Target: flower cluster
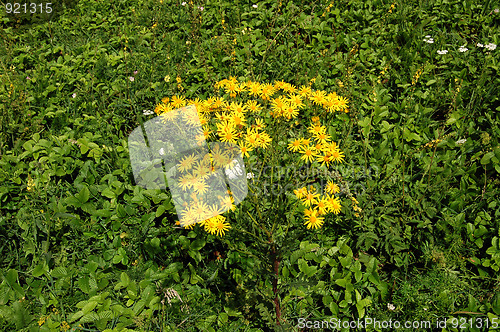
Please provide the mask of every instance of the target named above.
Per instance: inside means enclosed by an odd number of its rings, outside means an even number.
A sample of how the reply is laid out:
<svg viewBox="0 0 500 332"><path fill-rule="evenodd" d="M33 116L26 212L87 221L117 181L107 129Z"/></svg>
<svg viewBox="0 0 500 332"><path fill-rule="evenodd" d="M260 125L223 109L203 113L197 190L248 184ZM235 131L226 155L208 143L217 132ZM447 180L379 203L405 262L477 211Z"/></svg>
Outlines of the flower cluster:
<svg viewBox="0 0 500 332"><path fill-rule="evenodd" d="M340 192L339 186L331 181L328 181L324 195L317 192L315 186L303 187L294 191L295 196L307 207L304 211L304 218L305 220L304 225L306 225L308 229L313 228L321 228L324 223L324 215L330 213L339 214L341 209L341 203L338 197L334 195Z"/></svg>
<svg viewBox="0 0 500 332"><path fill-rule="evenodd" d="M434 39L429 35L426 35L424 39L423 40L423 41L428 43L430 44L434 43Z"/></svg>
<svg viewBox="0 0 500 332"><path fill-rule="evenodd" d="M311 134L311 138L298 138L289 143L288 148L290 151L302 154L301 160L310 163L316 162L322 165L330 166L330 163L334 161L340 163L344 160L344 155L335 142L331 141L331 137L326 132L326 127L322 126L318 119L315 118L316 121L312 123L308 128L308 132Z"/></svg>
<svg viewBox="0 0 500 332"><path fill-rule="evenodd" d="M267 128L271 120L279 122L296 121L302 110L317 107L322 108L323 114L339 112L348 112L348 100L336 94L312 89L311 84L298 87L283 81L277 81L273 84L250 81L239 82L233 77L216 82L215 87L223 96L209 98L205 100L195 99L187 99L181 96L164 97L154 110L163 123L181 123L191 128L198 122L198 127L193 134L200 147L205 142L216 141L238 145L241 158L250 158L251 154L266 150L273 142L271 135L273 128ZM210 192L207 179L213 171L219 168L225 168L226 172L234 168L235 155L215 144L211 144L211 151L205 154L193 153L182 156L175 166L178 190L186 193L189 188L190 200L183 202L182 221L176 223L190 229L197 225L201 226L209 233L221 236L231 227L222 212L235 209L234 201L231 192L220 194ZM288 149L301 154L300 160L318 166L323 165L330 166L332 162L341 163L345 156L327 132L327 128L320 123L318 116L314 116L307 130L309 137L299 138L289 144ZM340 201L335 195L340 189L331 182L327 188L328 194L319 198L312 193L313 199L308 201L310 208L305 217L307 228L320 228L323 222L323 215L330 212L338 214L341 206ZM196 111L190 115L174 111L189 105L195 106ZM308 189L302 188L298 192L305 190L309 193Z"/></svg>
<svg viewBox="0 0 500 332"><path fill-rule="evenodd" d="M483 47L490 51L492 51L496 49L497 45L492 43L487 43L489 44L484 45L480 43L476 43L478 44L476 46L481 48Z"/></svg>

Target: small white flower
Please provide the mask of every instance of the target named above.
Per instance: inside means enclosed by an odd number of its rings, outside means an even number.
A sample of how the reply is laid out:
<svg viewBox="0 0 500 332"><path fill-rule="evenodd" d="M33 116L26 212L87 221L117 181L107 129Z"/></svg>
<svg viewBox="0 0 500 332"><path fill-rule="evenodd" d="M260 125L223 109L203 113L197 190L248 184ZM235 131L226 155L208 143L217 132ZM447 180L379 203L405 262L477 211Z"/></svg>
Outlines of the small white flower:
<svg viewBox="0 0 500 332"><path fill-rule="evenodd" d="M486 48L491 51L495 50L497 46L496 44L490 43L486 45L485 44L485 48Z"/></svg>
<svg viewBox="0 0 500 332"><path fill-rule="evenodd" d="M423 40L423 41L428 43L430 44L434 43L434 40L431 36L427 35Z"/></svg>
<svg viewBox="0 0 500 332"><path fill-rule="evenodd" d="M164 147L163 149L162 147L159 151L160 156L161 155L165 155Z"/></svg>
<svg viewBox="0 0 500 332"><path fill-rule="evenodd" d="M247 179L249 179L254 178L254 174L252 173L247 173Z"/></svg>
<svg viewBox="0 0 500 332"><path fill-rule="evenodd" d="M201 6L201 8L199 5L198 9L201 11L205 10L203 9L205 8Z"/></svg>
<svg viewBox="0 0 500 332"><path fill-rule="evenodd" d="M437 53L443 55L443 54L447 54L448 52L448 50L437 50Z"/></svg>
<svg viewBox="0 0 500 332"><path fill-rule="evenodd" d="M393 304L389 303L387 305L388 310L393 311L395 310L395 306Z"/></svg>
<svg viewBox="0 0 500 332"><path fill-rule="evenodd" d="M186 2L182 2L181 4L182 6L186 6L187 3Z"/></svg>
<svg viewBox="0 0 500 332"><path fill-rule="evenodd" d="M254 8L257 8L258 6L259 5L255 4L251 6Z"/></svg>
<svg viewBox="0 0 500 332"><path fill-rule="evenodd" d="M480 43L476 43L478 44L475 46L480 47L484 47L484 45Z"/></svg>
<svg viewBox="0 0 500 332"><path fill-rule="evenodd" d="M499 13L500 9L497 8L493 10L493 12L498 13Z"/></svg>
<svg viewBox="0 0 500 332"><path fill-rule="evenodd" d="M72 96L72 98L76 98L76 93L73 93Z"/></svg>
<svg viewBox="0 0 500 332"><path fill-rule="evenodd" d="M464 47L466 46L466 44L464 45L459 47L458 51L463 53L468 51L468 48Z"/></svg>
<svg viewBox="0 0 500 332"><path fill-rule="evenodd" d="M135 80L135 78L133 77L129 77L129 80L132 82L136 81Z"/></svg>
<svg viewBox="0 0 500 332"><path fill-rule="evenodd" d="M460 139L456 141L456 144L460 144L460 145L465 143L467 140L465 139Z"/></svg>
<svg viewBox="0 0 500 332"><path fill-rule="evenodd" d="M154 112L150 110L143 110L143 115L147 116L150 115L154 114Z"/></svg>

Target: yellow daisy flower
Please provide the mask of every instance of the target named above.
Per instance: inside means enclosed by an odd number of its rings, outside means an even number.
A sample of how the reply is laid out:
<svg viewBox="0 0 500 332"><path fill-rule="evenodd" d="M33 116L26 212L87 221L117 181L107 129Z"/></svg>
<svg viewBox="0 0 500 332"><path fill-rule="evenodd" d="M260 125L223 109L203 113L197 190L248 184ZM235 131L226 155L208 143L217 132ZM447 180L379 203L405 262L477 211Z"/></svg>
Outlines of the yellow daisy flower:
<svg viewBox="0 0 500 332"><path fill-rule="evenodd" d="M262 108L258 103L258 102L254 100L251 100L246 103L246 107L250 112L255 113L260 112Z"/></svg>
<svg viewBox="0 0 500 332"><path fill-rule="evenodd" d="M315 157L317 157L317 153L315 149L313 147L309 146L305 146L300 149L300 153L303 154L300 159L311 163L313 162Z"/></svg>
<svg viewBox="0 0 500 332"><path fill-rule="evenodd" d="M249 143L242 141L244 142L239 142L238 145L239 146L241 151L241 155L246 157L249 158L250 156L248 152L249 152L253 151L253 147L249 145Z"/></svg>
<svg viewBox="0 0 500 332"><path fill-rule="evenodd" d="M305 218L306 220L304 224L305 225L307 226L307 229L312 229L310 228L316 229L320 229L324 222L324 218L319 216L317 213L314 213L309 216L306 216Z"/></svg>
<svg viewBox="0 0 500 332"><path fill-rule="evenodd" d="M306 187L304 187L294 190L294 193L297 198L300 199L306 196L308 192Z"/></svg>
<svg viewBox="0 0 500 332"><path fill-rule="evenodd" d="M302 199L301 199L304 204L309 207L317 203L317 199L320 195L314 192L310 191L308 191Z"/></svg>
<svg viewBox="0 0 500 332"><path fill-rule="evenodd" d="M339 199L335 197L326 195L326 198L328 211L332 212L336 214L339 214L341 210L341 203Z"/></svg>
<svg viewBox="0 0 500 332"><path fill-rule="evenodd" d="M340 192L340 190L339 186L332 181L328 181L326 186L325 191L329 194L333 195Z"/></svg>
<svg viewBox="0 0 500 332"><path fill-rule="evenodd" d="M301 139L297 139L289 143L288 148L289 150L293 152L297 152L301 147Z"/></svg>
<svg viewBox="0 0 500 332"><path fill-rule="evenodd" d="M179 108L185 106L186 102L185 97L183 96L173 96L171 100L170 106L171 105L175 110L175 108Z"/></svg>

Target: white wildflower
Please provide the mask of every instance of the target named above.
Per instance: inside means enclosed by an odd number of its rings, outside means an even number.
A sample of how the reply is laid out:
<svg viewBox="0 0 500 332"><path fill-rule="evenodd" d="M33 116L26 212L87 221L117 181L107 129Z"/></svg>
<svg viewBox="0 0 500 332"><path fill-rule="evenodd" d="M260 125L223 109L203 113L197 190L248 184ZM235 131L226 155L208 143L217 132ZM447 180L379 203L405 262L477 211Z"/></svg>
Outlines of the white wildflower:
<svg viewBox="0 0 500 332"><path fill-rule="evenodd" d="M143 115L147 116L150 115L154 114L154 112L150 110L143 110Z"/></svg>
<svg viewBox="0 0 500 332"><path fill-rule="evenodd" d="M423 40L423 41L428 43L430 44L434 43L434 39L429 35L426 35L424 39Z"/></svg>
<svg viewBox="0 0 500 332"><path fill-rule="evenodd" d="M491 51L495 50L497 46L498 45L491 43L488 44L487 45L486 43L485 48Z"/></svg>
<svg viewBox="0 0 500 332"><path fill-rule="evenodd" d="M463 144L468 140L464 139L460 139L456 141L456 144L460 144L459 145Z"/></svg>
<svg viewBox="0 0 500 332"><path fill-rule="evenodd" d="M248 173L247 174L247 179L255 178L254 177L254 173L250 173L252 172Z"/></svg>
<svg viewBox="0 0 500 332"><path fill-rule="evenodd" d="M165 155L165 151L164 148L162 148L159 150L159 154L161 155Z"/></svg>
<svg viewBox="0 0 500 332"><path fill-rule="evenodd" d="M465 44L461 46L460 46L458 50L458 51L463 53L468 51L468 48L464 47L467 45Z"/></svg>
<svg viewBox="0 0 500 332"><path fill-rule="evenodd" d="M484 47L484 45L480 43L476 43L478 44L475 46L480 47Z"/></svg>
<svg viewBox="0 0 500 332"><path fill-rule="evenodd" d="M447 54L448 52L448 50L437 50L437 53L443 55L443 54Z"/></svg>
<svg viewBox="0 0 500 332"><path fill-rule="evenodd" d="M257 8L258 6L259 5L255 4L251 6L254 8Z"/></svg>
<svg viewBox="0 0 500 332"><path fill-rule="evenodd" d="M181 4L182 6L186 6L187 3L186 2L182 2Z"/></svg>
<svg viewBox="0 0 500 332"><path fill-rule="evenodd" d="M395 310L395 306L393 304L389 303L387 305L388 310L393 311Z"/></svg>

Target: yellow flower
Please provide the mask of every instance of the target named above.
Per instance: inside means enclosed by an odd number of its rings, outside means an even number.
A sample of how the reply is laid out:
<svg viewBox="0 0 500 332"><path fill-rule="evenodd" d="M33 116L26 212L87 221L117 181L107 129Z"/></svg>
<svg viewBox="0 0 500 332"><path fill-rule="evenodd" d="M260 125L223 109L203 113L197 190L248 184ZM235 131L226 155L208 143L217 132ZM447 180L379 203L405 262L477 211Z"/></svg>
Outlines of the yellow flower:
<svg viewBox="0 0 500 332"><path fill-rule="evenodd" d="M177 169L178 168L180 172L185 172L193 167L197 160L198 160L198 156L194 153L193 154L183 157L177 165Z"/></svg>
<svg viewBox="0 0 500 332"><path fill-rule="evenodd" d="M294 152L298 151L301 147L301 139L297 139L288 144L288 149L293 152Z"/></svg>
<svg viewBox="0 0 500 332"><path fill-rule="evenodd" d="M219 133L219 137L222 142L225 142L236 143L237 138L237 134L234 129L235 128L230 127L226 127L220 132Z"/></svg>
<svg viewBox="0 0 500 332"><path fill-rule="evenodd" d="M258 101L251 100L246 103L247 110L248 109L250 112L255 113L260 112L262 108L261 107L257 102Z"/></svg>
<svg viewBox="0 0 500 332"><path fill-rule="evenodd" d="M309 96L312 92L312 91L311 87L305 86L301 86L301 89L300 87L299 92L300 96L305 97L309 97Z"/></svg>
<svg viewBox="0 0 500 332"><path fill-rule="evenodd" d="M219 218L216 223L215 226L215 234L216 232L217 236L221 236L225 235L225 231L226 231L231 228L229 224L230 223L224 222L226 221Z"/></svg>
<svg viewBox="0 0 500 332"><path fill-rule="evenodd" d="M303 155L301 158L301 160L303 160L307 162L311 162L312 163L317 155L317 153L313 147L308 146L300 148L300 153L304 154Z"/></svg>
<svg viewBox="0 0 500 332"><path fill-rule="evenodd" d="M290 95L288 99L287 100L290 104L300 109L301 108L305 107L304 102L303 104L302 97L299 95L297 95L293 94L295 95Z"/></svg>
<svg viewBox="0 0 500 332"><path fill-rule="evenodd" d="M257 96L261 94L261 87L260 83L256 82L249 82L247 85L248 90L251 96Z"/></svg>
<svg viewBox="0 0 500 332"><path fill-rule="evenodd" d="M292 105L286 104L282 111L284 117L285 117L288 119L296 118L298 114L298 112L297 108L290 106Z"/></svg>
<svg viewBox="0 0 500 332"><path fill-rule="evenodd" d="M272 140L270 136L265 132L261 132L261 133L256 132L255 137L257 141L259 147L266 149L269 145Z"/></svg>
<svg viewBox="0 0 500 332"><path fill-rule="evenodd" d="M316 90L318 91L314 91L311 95L310 98L313 102L315 104L319 105L323 104L326 100L326 92L322 90Z"/></svg>
<svg viewBox="0 0 500 332"><path fill-rule="evenodd" d="M246 126L245 120L245 116L241 113L234 112L230 117L230 121L236 126Z"/></svg>
<svg viewBox="0 0 500 332"><path fill-rule="evenodd" d="M340 109L344 110L347 109L348 105L346 104L348 104L348 100L347 99L343 97L339 97L339 105Z"/></svg>
<svg viewBox="0 0 500 332"><path fill-rule="evenodd" d="M246 107L240 103L232 102L231 102L230 106L230 110L238 114L242 114L246 112Z"/></svg>
<svg viewBox="0 0 500 332"><path fill-rule="evenodd" d="M225 108L227 105L226 101L221 97L218 97L214 99L212 105L209 107L212 109L218 109Z"/></svg>
<svg viewBox="0 0 500 332"><path fill-rule="evenodd" d="M304 187L294 190L294 193L297 198L300 199L306 196L308 192L307 191L307 187Z"/></svg>
<svg viewBox="0 0 500 332"><path fill-rule="evenodd" d="M253 147L251 146L246 142L239 142L238 144L240 148L241 152L242 155L248 158L250 157L249 152L253 151Z"/></svg>
<svg viewBox="0 0 500 332"><path fill-rule="evenodd" d="M312 205L317 203L317 199L320 195L312 191L308 191L302 199L302 202L307 206L312 206Z"/></svg>
<svg viewBox="0 0 500 332"><path fill-rule="evenodd" d="M342 163L345 156L344 157L344 153L339 150L334 150L336 151L332 151L331 155L333 160L337 162Z"/></svg>
<svg viewBox="0 0 500 332"><path fill-rule="evenodd" d="M171 100L171 106L174 108L179 108L185 106L186 102L185 97L181 96L173 96Z"/></svg>
<svg viewBox="0 0 500 332"><path fill-rule="evenodd" d="M318 211L318 215L322 215L327 213L328 211L328 203L326 199L324 198L320 198L316 203L316 207Z"/></svg>
<svg viewBox="0 0 500 332"><path fill-rule="evenodd" d="M208 186L205 182L204 180L200 179L200 180L193 184L193 188L195 191L197 193L201 195L206 193L207 192L209 187Z"/></svg>
<svg viewBox="0 0 500 332"><path fill-rule="evenodd" d="M27 191L31 191L35 188L35 184L33 178L32 180L31 175L28 174L28 180L27 187Z"/></svg>
<svg viewBox="0 0 500 332"><path fill-rule="evenodd" d="M65 321L63 321L60 326L60 329L64 332L70 329L72 327Z"/></svg>
<svg viewBox="0 0 500 332"><path fill-rule="evenodd" d="M313 133L313 135L314 139L322 144L324 144L330 141L331 137L325 132L316 132L318 133Z"/></svg>
<svg viewBox="0 0 500 332"><path fill-rule="evenodd" d="M320 164L322 165L326 164L328 167L331 161L332 163L333 159L330 154L325 154L327 155L318 155L316 159L318 163L322 163Z"/></svg>
<svg viewBox="0 0 500 332"><path fill-rule="evenodd" d="M285 83L282 88L283 90L284 91L288 93L293 93L298 89L295 86L289 83Z"/></svg>
<svg viewBox="0 0 500 332"><path fill-rule="evenodd" d="M318 213L313 213L310 215L305 217L306 220L304 224L305 225L307 226L307 229L312 229L310 228L316 229L320 229L324 222L324 218L319 216Z"/></svg>
<svg viewBox="0 0 500 332"><path fill-rule="evenodd" d="M38 322L38 325L41 326L45 323L46 319L46 318L45 316L41 316Z"/></svg>
<svg viewBox="0 0 500 332"><path fill-rule="evenodd" d="M268 101L275 92L274 86L268 83L267 83L262 86L261 85L261 90L260 94L261 98Z"/></svg>
<svg viewBox="0 0 500 332"><path fill-rule="evenodd" d="M219 204L223 207L224 211L233 210L235 210L236 206L234 204L234 200L232 196L231 195L227 195L224 197L219 196Z"/></svg>
<svg viewBox="0 0 500 332"><path fill-rule="evenodd" d="M188 174L180 178L177 184L181 189L185 191L190 188L198 181L197 177L192 174Z"/></svg>
<svg viewBox="0 0 500 332"><path fill-rule="evenodd" d="M325 190L327 193L332 195L340 192L340 189L338 185L331 181L328 181L326 186Z"/></svg>
<svg viewBox="0 0 500 332"><path fill-rule="evenodd" d="M327 195L326 198L327 203L327 207L328 211L332 212L336 214L339 214L341 209L341 204L339 199L335 197Z"/></svg>
<svg viewBox="0 0 500 332"><path fill-rule="evenodd" d="M265 128L265 125L262 119L259 118L255 120L255 125L252 125L252 129L253 128L257 130L261 130Z"/></svg>
<svg viewBox="0 0 500 332"><path fill-rule="evenodd" d="M255 147L254 148L259 146L259 143L256 138L256 133L248 128L247 129L247 133L245 137L245 140L251 147Z"/></svg>
<svg viewBox="0 0 500 332"><path fill-rule="evenodd" d="M317 135L321 133L326 134L326 127L323 126L319 124L313 124L307 128L309 133L310 133L313 135Z"/></svg>

